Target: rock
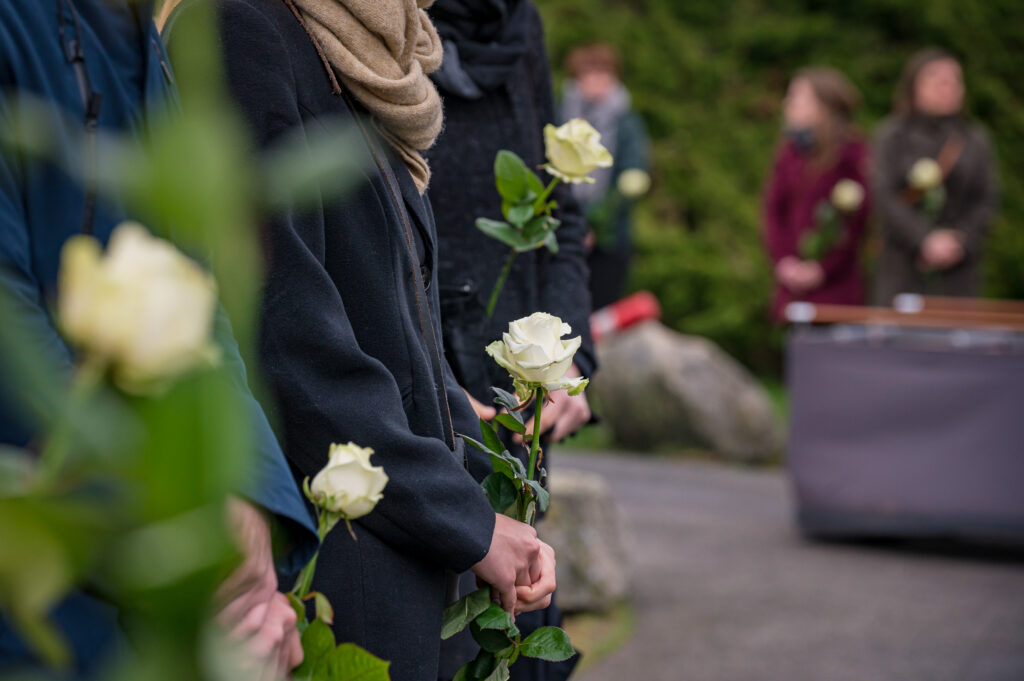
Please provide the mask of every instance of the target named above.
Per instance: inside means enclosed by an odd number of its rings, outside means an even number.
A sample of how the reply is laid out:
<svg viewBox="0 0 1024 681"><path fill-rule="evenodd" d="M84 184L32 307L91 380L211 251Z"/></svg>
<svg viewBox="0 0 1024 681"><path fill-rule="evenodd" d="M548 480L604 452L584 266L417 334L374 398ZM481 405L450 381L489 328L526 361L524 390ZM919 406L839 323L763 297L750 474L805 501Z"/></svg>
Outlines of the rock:
<svg viewBox="0 0 1024 681"><path fill-rule="evenodd" d="M618 443L632 450L647 450L663 447L707 449L730 460L749 462L762 461L778 453L782 446L782 431L773 405L764 389L749 372L712 342L704 338L679 334L656 322L646 322L610 336L598 345L598 354L601 367L590 388L598 404L601 416L609 425Z"/></svg>
<svg viewBox="0 0 1024 681"><path fill-rule="evenodd" d="M559 607L569 612L606 610L626 596L629 588L629 567L620 514L607 483L600 475L572 470L556 469L550 479L551 504L548 512L538 526L540 537L555 549L557 560L556 574L558 586L557 598Z"/></svg>

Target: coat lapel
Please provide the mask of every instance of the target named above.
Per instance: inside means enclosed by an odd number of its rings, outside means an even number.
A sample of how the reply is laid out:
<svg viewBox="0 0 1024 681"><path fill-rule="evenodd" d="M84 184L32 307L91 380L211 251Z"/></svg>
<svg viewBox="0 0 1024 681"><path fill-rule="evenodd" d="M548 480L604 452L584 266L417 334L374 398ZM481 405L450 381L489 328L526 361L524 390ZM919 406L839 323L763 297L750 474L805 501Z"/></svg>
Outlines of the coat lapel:
<svg viewBox="0 0 1024 681"><path fill-rule="evenodd" d="M399 183L404 202L410 214L414 216L415 227L422 233L425 243L429 244L428 251L433 253L434 249L433 221L425 199L418 191L411 175L403 163L394 160L391 164Z"/></svg>

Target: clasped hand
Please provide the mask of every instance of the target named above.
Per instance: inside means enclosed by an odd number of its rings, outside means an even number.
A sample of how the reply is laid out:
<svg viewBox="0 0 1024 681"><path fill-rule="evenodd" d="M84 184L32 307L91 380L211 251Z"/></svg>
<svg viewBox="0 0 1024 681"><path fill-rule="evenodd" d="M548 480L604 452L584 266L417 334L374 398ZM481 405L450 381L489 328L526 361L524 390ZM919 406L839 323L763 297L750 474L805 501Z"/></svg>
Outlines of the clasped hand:
<svg viewBox="0 0 1024 681"><path fill-rule="evenodd" d="M497 513L490 548L485 558L471 568L479 580L491 586L496 600L506 611L515 614L543 609L549 606L556 586L554 550L538 538L534 527Z"/></svg>

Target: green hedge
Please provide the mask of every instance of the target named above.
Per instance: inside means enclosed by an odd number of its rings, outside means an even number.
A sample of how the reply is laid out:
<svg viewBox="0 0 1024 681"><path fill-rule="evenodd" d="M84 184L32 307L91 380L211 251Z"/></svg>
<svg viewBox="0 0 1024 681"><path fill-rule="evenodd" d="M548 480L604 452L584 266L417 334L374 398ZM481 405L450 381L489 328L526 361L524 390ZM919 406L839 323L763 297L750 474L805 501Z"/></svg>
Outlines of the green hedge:
<svg viewBox="0 0 1024 681"><path fill-rule="evenodd" d="M1024 298L1024 157L1013 152L1024 149L1024 96L1019 86L1024 45L1024 4L1016 0L936 0L926 3L897 0L775 0L537 0L547 22L547 39L556 69L573 44L601 39L619 47L624 56L626 81L653 137L656 189L638 213L633 287L653 290L663 302L666 322L682 331L707 335L758 372L775 372L781 335L767 322L771 274L759 238L759 199L779 131L780 101L789 76L801 66L820 64L841 68L862 90L865 100L860 123L866 131L888 113L893 90L905 59L917 48L935 45L952 50L964 60L970 111L992 131L999 156L1004 191L1003 210L990 241L985 270L988 295Z"/></svg>

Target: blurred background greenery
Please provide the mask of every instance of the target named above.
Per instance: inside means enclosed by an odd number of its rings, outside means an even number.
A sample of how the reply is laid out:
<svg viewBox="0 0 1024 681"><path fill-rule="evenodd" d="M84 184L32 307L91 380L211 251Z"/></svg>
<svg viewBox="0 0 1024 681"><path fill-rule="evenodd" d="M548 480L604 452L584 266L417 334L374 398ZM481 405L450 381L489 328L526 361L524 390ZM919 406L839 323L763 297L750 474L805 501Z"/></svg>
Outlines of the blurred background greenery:
<svg viewBox="0 0 1024 681"><path fill-rule="evenodd" d="M571 46L601 40L618 47L624 60L624 80L649 127L653 146L655 186L651 199L638 208L632 288L652 290L662 302L665 322L680 331L708 336L757 373L769 379L779 374L782 334L771 326L767 313L771 292L770 269L760 241L760 195L779 133L781 98L791 74L805 65L829 65L843 70L862 91L864 104L858 121L867 135L886 114L905 59L915 50L932 45L947 48L963 59L970 114L989 128L998 154L1003 187L1003 209L989 242L985 266L986 295L1024 298L1024 156L1024 94L1018 87L1024 43L1024 5L1017 0L857 0L538 0L546 22L548 48L557 71ZM866 266L870 269L878 237L867 245Z"/></svg>

